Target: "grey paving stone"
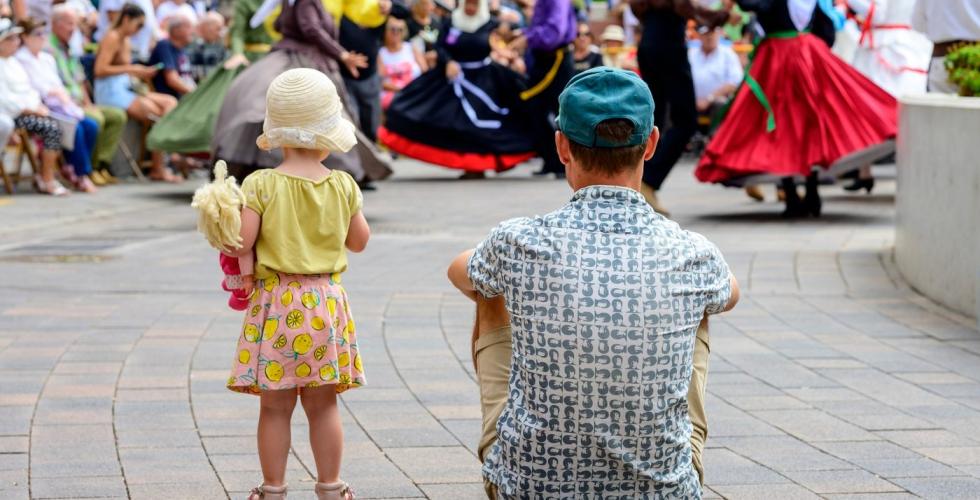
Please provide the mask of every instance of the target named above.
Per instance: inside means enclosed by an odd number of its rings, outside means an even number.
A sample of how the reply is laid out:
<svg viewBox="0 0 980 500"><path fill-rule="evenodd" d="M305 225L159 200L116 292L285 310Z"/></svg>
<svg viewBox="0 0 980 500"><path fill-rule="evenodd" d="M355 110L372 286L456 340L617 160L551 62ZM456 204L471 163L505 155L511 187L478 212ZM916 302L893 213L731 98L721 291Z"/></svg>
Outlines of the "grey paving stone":
<svg viewBox="0 0 980 500"><path fill-rule="evenodd" d="M810 408L810 405L789 396L735 396L731 397L725 397L726 401L736 407L746 411L759 410L805 409Z"/></svg>
<svg viewBox="0 0 980 500"><path fill-rule="evenodd" d="M916 451L932 459L951 465L980 465L980 446L971 446L967 447L944 447L940 448L926 447L916 448Z"/></svg>
<svg viewBox="0 0 980 500"><path fill-rule="evenodd" d="M872 440L877 439L871 434L842 420L817 410L773 410L771 411L753 411L753 415L801 439L808 441L841 441Z"/></svg>
<svg viewBox="0 0 980 500"><path fill-rule="evenodd" d="M846 460L879 459L903 459L907 460L924 458L919 454L887 441L862 441L858 442L826 442L816 443L817 447L831 454Z"/></svg>
<svg viewBox="0 0 980 500"><path fill-rule="evenodd" d="M913 493L927 499L947 499L951 500L958 499L976 499L980 491L980 478L948 477L946 478L897 478L893 481Z"/></svg>
<svg viewBox="0 0 980 500"><path fill-rule="evenodd" d="M908 448L923 448L950 446L973 445L977 443L964 435L954 433L944 429L927 429L924 430L882 431L874 432L879 436L901 446Z"/></svg>
<svg viewBox="0 0 980 500"><path fill-rule="evenodd" d="M152 500L163 498L177 498L189 500L211 500L225 497L225 491L216 479L212 481L184 483L140 484L129 485L130 499L135 500L145 499ZM244 499L244 495L232 498Z"/></svg>
<svg viewBox="0 0 980 500"><path fill-rule="evenodd" d="M26 471L28 468L28 453L2 453L0 456L0 471Z"/></svg>
<svg viewBox="0 0 980 500"><path fill-rule="evenodd" d="M122 476L102 476L96 477L46 478L37 478L32 481L31 486L32 497L41 499L52 498L78 498L101 497L127 497L127 491Z"/></svg>
<svg viewBox="0 0 980 500"><path fill-rule="evenodd" d="M214 473L202 448L128 448L118 450L127 482L131 484L191 481L192 482L200 481L205 482L214 477Z"/></svg>
<svg viewBox="0 0 980 500"><path fill-rule="evenodd" d="M888 481L880 478L864 470L840 470L838 471L791 471L784 473L795 482L817 493L863 493L904 491L903 489Z"/></svg>
<svg viewBox="0 0 980 500"><path fill-rule="evenodd" d="M196 431L189 429L157 429L134 428L130 429L120 429L116 430L118 448L150 448L201 447L201 441Z"/></svg>
<svg viewBox="0 0 980 500"><path fill-rule="evenodd" d="M394 463L415 481L421 484L428 483L470 483L481 478L480 464L470 451L460 446L447 447L403 448L386 448L385 452Z"/></svg>
<svg viewBox="0 0 980 500"><path fill-rule="evenodd" d="M430 500L482 500L486 499L486 495L483 483L442 484L420 484L419 487Z"/></svg>
<svg viewBox="0 0 980 500"><path fill-rule="evenodd" d="M254 449L252 452L240 454L218 454L209 456L212 465L217 472L232 471L244 471L261 472L261 467L257 453Z"/></svg>
<svg viewBox="0 0 980 500"><path fill-rule="evenodd" d="M17 453L27 453L29 446L29 441L27 436L18 436L0 436L0 454Z"/></svg>
<svg viewBox="0 0 980 500"><path fill-rule="evenodd" d="M706 445L725 447L744 457L776 471L803 470L837 470L852 467L849 463L833 456L811 445L790 436L763 436L724 438L712 438L707 441Z"/></svg>
<svg viewBox="0 0 980 500"><path fill-rule="evenodd" d="M824 495L823 497L829 500L911 500L921 498L917 496L907 493L865 493L863 494L842 494Z"/></svg>
<svg viewBox="0 0 980 500"><path fill-rule="evenodd" d="M482 420L472 419L465 419L461 420L443 420L442 422L458 440L461 443L469 449L475 455L477 452L477 447L482 434Z"/></svg>
<svg viewBox="0 0 980 500"><path fill-rule="evenodd" d="M91 455L84 457L73 457L67 456L54 457L51 462L41 462L32 458L30 473L32 478L69 478L91 476L113 476L120 473L120 466L115 457L101 455L97 456Z"/></svg>
<svg viewBox="0 0 980 500"><path fill-rule="evenodd" d="M966 474L967 473L925 458L911 459L886 459L854 459L854 463L871 472L884 478L913 477L932 477L953 476Z"/></svg>
<svg viewBox="0 0 980 500"><path fill-rule="evenodd" d="M253 436L246 437L242 436L230 437L208 437L201 439L209 456L220 454L234 454L255 453L257 445Z"/></svg>
<svg viewBox="0 0 980 500"><path fill-rule="evenodd" d="M790 483L789 479L763 466L749 460L726 448L711 448L704 451L703 460L707 481L714 489L723 485L771 484Z"/></svg>
<svg viewBox="0 0 980 500"><path fill-rule="evenodd" d="M765 484L763 485L730 485L712 486L716 491L726 499L732 500L751 499L774 498L789 500L800 500L819 499L820 497L812 492L801 486L793 484Z"/></svg>

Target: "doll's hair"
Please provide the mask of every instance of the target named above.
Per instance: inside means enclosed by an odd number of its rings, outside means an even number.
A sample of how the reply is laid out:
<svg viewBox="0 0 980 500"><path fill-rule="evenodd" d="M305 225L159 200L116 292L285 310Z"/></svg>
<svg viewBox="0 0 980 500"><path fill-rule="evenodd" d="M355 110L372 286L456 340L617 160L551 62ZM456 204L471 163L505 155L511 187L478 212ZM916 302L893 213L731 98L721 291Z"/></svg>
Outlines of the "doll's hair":
<svg viewBox="0 0 980 500"><path fill-rule="evenodd" d="M206 238L211 246L220 251L225 252L240 249L242 245L242 239L240 235L241 221L241 211L245 201L245 195L238 186L234 177L228 176L227 166L225 162L219 160L214 166L214 180L196 190L191 205L198 213L198 229Z"/></svg>

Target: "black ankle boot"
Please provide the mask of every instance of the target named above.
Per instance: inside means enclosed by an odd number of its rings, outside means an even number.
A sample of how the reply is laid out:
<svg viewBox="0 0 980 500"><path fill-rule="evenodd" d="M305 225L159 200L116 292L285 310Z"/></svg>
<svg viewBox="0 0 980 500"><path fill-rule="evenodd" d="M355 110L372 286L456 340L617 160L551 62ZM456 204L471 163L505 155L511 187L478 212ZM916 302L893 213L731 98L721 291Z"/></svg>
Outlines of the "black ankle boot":
<svg viewBox="0 0 980 500"><path fill-rule="evenodd" d="M781 186L785 194L785 201L786 207L782 215L785 218L798 218L807 216L807 209L797 193L795 182L792 177L787 177L782 179Z"/></svg>
<svg viewBox="0 0 980 500"><path fill-rule="evenodd" d="M805 197L803 202L807 212L815 217L820 217L822 209L822 202L818 193L819 173L815 168L807 178L806 183Z"/></svg>

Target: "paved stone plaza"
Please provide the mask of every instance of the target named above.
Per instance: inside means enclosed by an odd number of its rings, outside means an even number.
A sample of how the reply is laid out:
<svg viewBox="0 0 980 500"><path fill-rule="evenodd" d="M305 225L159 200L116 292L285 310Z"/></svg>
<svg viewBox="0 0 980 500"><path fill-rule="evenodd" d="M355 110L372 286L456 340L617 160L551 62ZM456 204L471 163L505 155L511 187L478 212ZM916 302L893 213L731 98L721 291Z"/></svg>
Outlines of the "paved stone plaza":
<svg viewBox="0 0 980 500"><path fill-rule="evenodd" d="M845 194L837 187L825 188L825 216L818 220L785 222L776 203L754 204L739 191L695 184L688 164L676 170L662 197L681 224L704 233L720 246L742 285L743 298L736 310L713 320L707 408L710 424L705 460L708 498L980 498L980 337L973 322L937 307L905 286L892 263L894 182L882 181L871 196ZM224 389L242 316L226 307L215 253L194 230L195 215L187 205L196 182L181 186L127 185L62 200L21 194L0 201L0 499L81 498L239 499L262 480L253 442L259 400ZM344 475L362 498L476 499L483 496L475 450L480 416L469 352L471 308L445 281L445 266L456 253L474 244L500 219L551 210L571 194L565 183L531 178L529 166L483 182L459 182L453 173L400 160L396 177L366 195L365 208L375 234L367 252L354 257L344 280L352 298L369 385L343 396L346 442ZM301 412L297 410L289 477L294 498L312 498L312 459Z"/></svg>

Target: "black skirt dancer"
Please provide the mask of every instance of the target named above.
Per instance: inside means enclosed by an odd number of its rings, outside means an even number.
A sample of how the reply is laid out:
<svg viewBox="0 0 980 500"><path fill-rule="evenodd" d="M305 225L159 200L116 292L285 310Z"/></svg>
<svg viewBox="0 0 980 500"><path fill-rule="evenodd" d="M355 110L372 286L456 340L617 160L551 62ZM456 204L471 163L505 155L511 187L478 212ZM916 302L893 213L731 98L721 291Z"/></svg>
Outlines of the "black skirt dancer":
<svg viewBox="0 0 980 500"><path fill-rule="evenodd" d="M524 77L490 59L490 35L497 23L490 21L473 33L462 32L448 24L441 30L437 46L439 65L416 79L396 95L387 111L385 124L379 131L379 140L394 152L441 166L469 171L506 170L534 156L534 145L521 119L527 115L518 96L525 87ZM451 59L461 65L461 74L454 82L447 79L444 68Z"/></svg>

